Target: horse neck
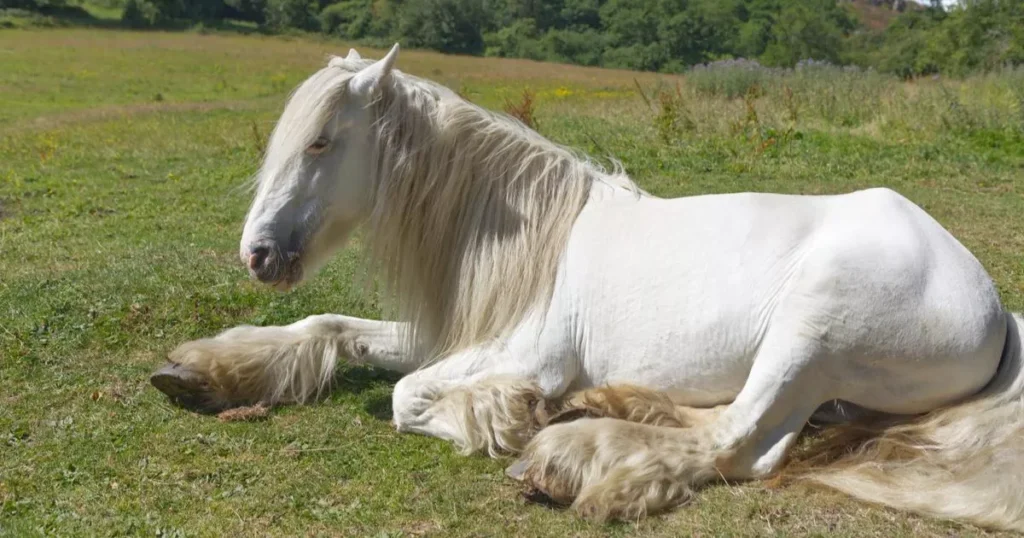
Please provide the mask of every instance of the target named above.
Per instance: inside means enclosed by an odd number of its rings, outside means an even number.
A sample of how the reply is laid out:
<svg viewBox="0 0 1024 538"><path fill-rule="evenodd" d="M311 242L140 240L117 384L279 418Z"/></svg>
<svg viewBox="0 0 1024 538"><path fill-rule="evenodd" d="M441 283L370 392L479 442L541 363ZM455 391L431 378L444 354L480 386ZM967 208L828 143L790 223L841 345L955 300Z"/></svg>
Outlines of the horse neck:
<svg viewBox="0 0 1024 538"><path fill-rule="evenodd" d="M379 183L371 225L371 246L376 260L383 268L389 294L401 319L414 322L409 342L426 343L429 356L436 357L500 336L515 327L532 309L545 306L552 292L557 264L574 221L588 197L597 170L512 120L495 116L452 95L425 94L420 88L400 89L379 105Z"/></svg>

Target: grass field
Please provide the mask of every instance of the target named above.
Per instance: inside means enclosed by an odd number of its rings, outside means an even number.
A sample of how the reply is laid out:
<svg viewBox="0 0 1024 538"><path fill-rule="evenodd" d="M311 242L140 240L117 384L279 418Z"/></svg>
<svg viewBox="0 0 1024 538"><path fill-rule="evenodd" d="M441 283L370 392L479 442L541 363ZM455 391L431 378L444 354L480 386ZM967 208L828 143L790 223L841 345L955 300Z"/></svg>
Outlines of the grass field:
<svg viewBox="0 0 1024 538"><path fill-rule="evenodd" d="M289 90L324 62L327 54L348 51L341 43L297 39L104 30L53 29L0 31L0 536L66 535L227 536L685 536L694 535L977 536L984 531L860 505L832 493L757 484L707 487L689 507L633 524L593 525L568 513L526 503L502 472L507 462L458 455L443 441L395 433L389 422L392 375L364 368L343 369L335 392L320 405L277 409L263 422L224 423L170 406L146 379L176 344L239 324L283 324L320 311L375 317L378 305L349 279L359 260L357 248L345 253L312 282L289 294L276 294L249 281L237 258L237 242L249 198L240 185L256 168L261 147ZM884 184L919 203L953 232L990 270L1009 309L1024 310L1024 71L957 81L932 80L904 83L872 74L823 69L796 73L709 71L684 79L508 60L476 59L403 51L398 68L443 82L484 106L499 108L533 90L539 131L553 139L599 156L613 154L647 191L664 196L739 191L831 193Z"/></svg>

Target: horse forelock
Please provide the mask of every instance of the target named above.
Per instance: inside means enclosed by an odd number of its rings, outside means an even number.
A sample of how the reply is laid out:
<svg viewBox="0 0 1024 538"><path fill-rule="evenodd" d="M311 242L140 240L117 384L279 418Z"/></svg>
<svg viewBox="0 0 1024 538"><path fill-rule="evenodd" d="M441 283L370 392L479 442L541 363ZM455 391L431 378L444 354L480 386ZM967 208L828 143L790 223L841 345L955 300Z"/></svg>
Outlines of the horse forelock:
<svg viewBox="0 0 1024 538"><path fill-rule="evenodd" d="M326 67L318 71L293 90L271 136L267 158L279 157L285 158L299 154L319 136L320 131L337 109L343 97L347 81L355 73Z"/></svg>
<svg viewBox="0 0 1024 538"><path fill-rule="evenodd" d="M271 133L261 167L251 179L251 188L260 189L260 181L284 175L280 171L300 165L302 152L318 137L324 126L338 109L345 96L348 81L360 70L371 63L364 60L350 60L335 56L329 60L328 65L313 74L290 92L286 104Z"/></svg>

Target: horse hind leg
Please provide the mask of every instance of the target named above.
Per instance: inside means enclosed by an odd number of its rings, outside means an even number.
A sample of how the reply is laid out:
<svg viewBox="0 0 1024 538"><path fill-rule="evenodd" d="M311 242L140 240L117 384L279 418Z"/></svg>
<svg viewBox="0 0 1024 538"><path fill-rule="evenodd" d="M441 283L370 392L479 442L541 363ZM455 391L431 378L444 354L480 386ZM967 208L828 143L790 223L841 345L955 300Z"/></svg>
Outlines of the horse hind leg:
<svg viewBox="0 0 1024 538"><path fill-rule="evenodd" d="M800 431L820 403L831 399L828 393L836 388L817 373L820 362L827 359L817 342L778 325L765 339L749 377L737 399L709 422L684 428L659 426L606 418L584 419L552 425L540 431L527 446L518 462L512 466L522 480L558 503L570 504L580 515L591 520L632 519L685 502L697 486L719 478L744 480L770 476L782 466Z"/></svg>
<svg viewBox="0 0 1024 538"><path fill-rule="evenodd" d="M505 454L518 454L539 431L550 426L584 418L613 417L637 422L676 428L692 426L708 419L702 413L714 410L695 410L676 405L662 393L634 386L610 386L580 391L561 398L544 391L539 384L524 377L509 375L492 375L473 381L454 379L440 379L427 370L402 379L395 388L393 405L396 426L400 431L424 434L452 441L465 454L483 451L494 457Z"/></svg>

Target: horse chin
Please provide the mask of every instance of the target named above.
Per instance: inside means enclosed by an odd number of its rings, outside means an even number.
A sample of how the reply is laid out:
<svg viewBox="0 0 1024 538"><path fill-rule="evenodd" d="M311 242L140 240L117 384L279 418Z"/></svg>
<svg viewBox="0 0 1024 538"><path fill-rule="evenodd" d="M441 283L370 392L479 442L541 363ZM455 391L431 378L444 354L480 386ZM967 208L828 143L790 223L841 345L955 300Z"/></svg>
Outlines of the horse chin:
<svg viewBox="0 0 1024 538"><path fill-rule="evenodd" d="M298 254L290 255L290 260L286 272L281 279L269 285L279 292L287 292L301 284L304 279L304 272L302 262Z"/></svg>
<svg viewBox="0 0 1024 538"><path fill-rule="evenodd" d="M283 270L278 280L266 283L279 292L287 292L302 284L307 278L315 275L327 262L332 255L343 248L347 243L352 226L338 223L334 225L321 228L311 235L312 239L302 242L303 246L297 250L287 254L287 265Z"/></svg>

